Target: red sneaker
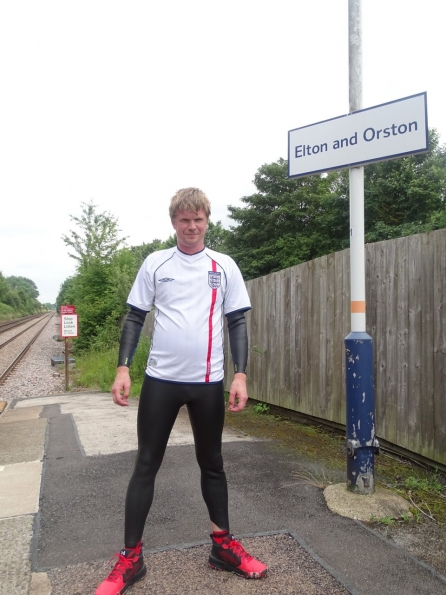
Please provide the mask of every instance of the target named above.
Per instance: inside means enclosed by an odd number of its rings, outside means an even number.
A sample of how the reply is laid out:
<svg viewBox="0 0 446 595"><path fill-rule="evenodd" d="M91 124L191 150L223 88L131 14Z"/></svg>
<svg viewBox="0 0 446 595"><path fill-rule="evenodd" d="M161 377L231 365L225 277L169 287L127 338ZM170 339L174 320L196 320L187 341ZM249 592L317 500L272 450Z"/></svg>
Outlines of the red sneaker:
<svg viewBox="0 0 446 595"><path fill-rule="evenodd" d="M211 535L213 544L209 560L209 565L212 569L219 570L227 570L242 576L247 579L263 578L267 576L268 567L248 554L240 543L231 535L217 539Z"/></svg>
<svg viewBox="0 0 446 595"><path fill-rule="evenodd" d="M147 570L143 558L142 541L135 548L129 549L124 549L113 557L118 559L108 577L100 584L94 595L121 595L132 585L144 577Z"/></svg>

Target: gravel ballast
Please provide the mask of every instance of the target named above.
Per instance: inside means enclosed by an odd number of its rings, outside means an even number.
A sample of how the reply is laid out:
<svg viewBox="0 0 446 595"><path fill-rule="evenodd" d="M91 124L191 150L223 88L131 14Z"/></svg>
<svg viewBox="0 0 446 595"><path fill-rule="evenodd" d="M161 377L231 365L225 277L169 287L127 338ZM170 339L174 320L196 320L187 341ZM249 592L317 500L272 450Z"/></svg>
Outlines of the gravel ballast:
<svg viewBox="0 0 446 595"><path fill-rule="evenodd" d="M65 384L64 371L51 365L51 358L55 356L64 357L64 343L56 341L53 337L59 333L58 316L54 314L25 357L0 387L0 400L8 402L15 398L22 398L55 394L63 392ZM4 358L10 350L17 351L13 342L0 351ZM27 335L24 334L18 341Z"/></svg>

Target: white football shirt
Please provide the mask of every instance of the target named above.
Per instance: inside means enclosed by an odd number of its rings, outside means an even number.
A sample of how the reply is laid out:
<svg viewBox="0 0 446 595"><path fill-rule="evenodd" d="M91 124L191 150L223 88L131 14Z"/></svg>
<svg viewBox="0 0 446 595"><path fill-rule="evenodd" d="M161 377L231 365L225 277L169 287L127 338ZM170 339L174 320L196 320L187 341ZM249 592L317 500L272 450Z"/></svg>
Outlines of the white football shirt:
<svg viewBox="0 0 446 595"><path fill-rule="evenodd" d="M150 253L141 267L128 297L128 305L147 312L155 307L155 325L146 370L148 376L170 382L204 383L221 381L224 375L223 328L223 316L236 311L245 311L251 309L249 297L240 271L233 259L228 256L206 248L194 255L188 255L175 248Z"/></svg>

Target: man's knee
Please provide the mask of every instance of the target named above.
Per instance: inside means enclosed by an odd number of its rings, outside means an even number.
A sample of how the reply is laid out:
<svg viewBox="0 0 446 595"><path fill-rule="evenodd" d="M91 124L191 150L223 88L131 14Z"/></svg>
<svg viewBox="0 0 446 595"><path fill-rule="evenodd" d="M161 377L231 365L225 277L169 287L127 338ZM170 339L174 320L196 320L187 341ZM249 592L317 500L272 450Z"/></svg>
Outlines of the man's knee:
<svg viewBox="0 0 446 595"><path fill-rule="evenodd" d="M155 456L151 450L145 449L140 449L137 455L135 466L134 474L148 476L155 476L160 468L162 462L163 456Z"/></svg>
<svg viewBox="0 0 446 595"><path fill-rule="evenodd" d="M207 473L214 474L219 474L224 473L223 464L223 459L221 454L210 456L208 453L207 455L197 456L197 461L199 465L202 472Z"/></svg>

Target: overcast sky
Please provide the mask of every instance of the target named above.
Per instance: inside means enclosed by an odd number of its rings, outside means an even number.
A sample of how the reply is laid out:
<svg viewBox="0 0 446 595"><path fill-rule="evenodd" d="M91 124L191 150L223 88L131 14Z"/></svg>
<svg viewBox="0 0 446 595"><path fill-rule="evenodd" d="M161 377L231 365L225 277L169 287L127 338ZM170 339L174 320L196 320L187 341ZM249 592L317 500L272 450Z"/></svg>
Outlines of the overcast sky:
<svg viewBox="0 0 446 595"><path fill-rule="evenodd" d="M61 237L73 227L68 215L80 215L82 202L92 202L117 217L130 246L168 237L173 231L167 214L170 197L181 187L198 186L205 191L213 204L212 220L230 226L226 205L238 205L241 197L254 193L253 178L259 166L287 157L287 134L289 130L348 113L348 0L156 0L132 1L3 0L0 4L0 197L0 270L5 275L27 276L37 284L42 302L55 302L61 283L75 271ZM429 128L435 126L446 143L445 23L446 3L442 0L363 0L363 108L427 91Z"/></svg>

